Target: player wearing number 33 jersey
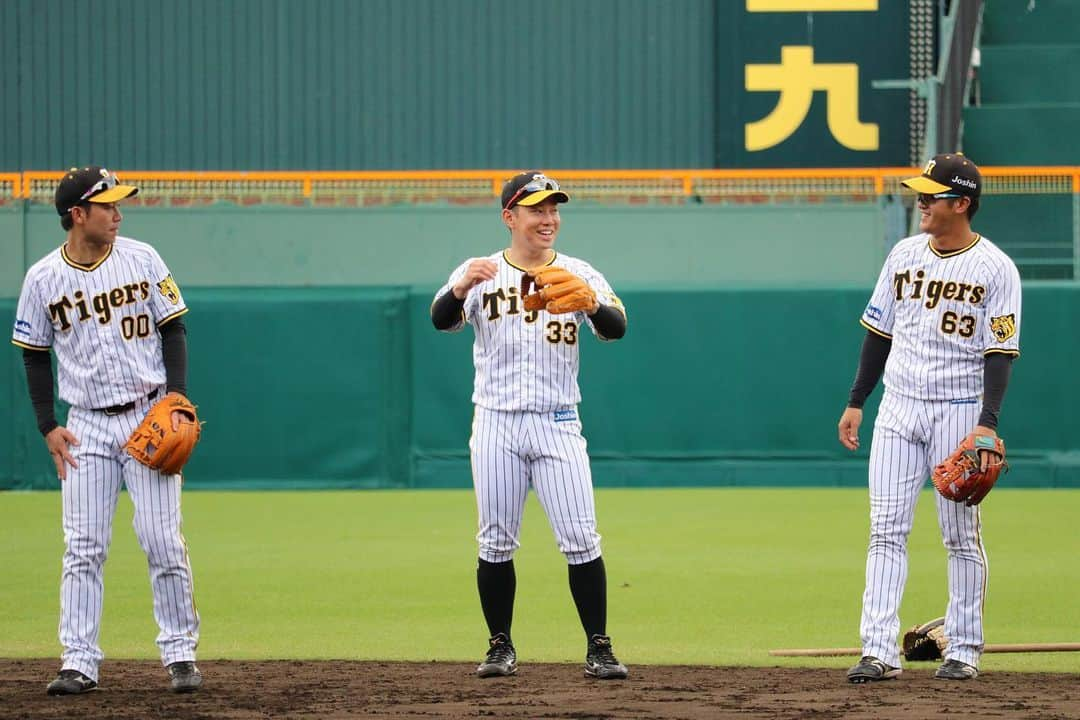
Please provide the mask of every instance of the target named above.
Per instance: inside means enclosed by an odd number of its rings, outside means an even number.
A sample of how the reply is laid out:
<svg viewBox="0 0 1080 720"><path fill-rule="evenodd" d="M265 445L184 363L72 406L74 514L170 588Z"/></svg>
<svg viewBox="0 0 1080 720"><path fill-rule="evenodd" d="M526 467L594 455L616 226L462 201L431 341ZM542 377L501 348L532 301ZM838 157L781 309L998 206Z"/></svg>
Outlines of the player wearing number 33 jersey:
<svg viewBox="0 0 1080 720"><path fill-rule="evenodd" d="M860 323L867 329L854 385L839 424L839 440L847 449L856 450L863 404L884 373L885 390L874 425L869 464L870 534L860 628L864 656L848 673L848 680L858 683L892 678L900 673L898 613L907 575L907 543L919 494L931 472L970 433L994 436L1013 358L1020 354L1021 286L1018 270L1010 258L988 239L972 231L969 223L978 209L983 180L977 167L960 153L932 158L922 175L903 182L917 192L921 234L898 241L885 262ZM939 525L948 556L948 599L944 625L949 647L935 677L961 681L975 677L983 645L983 610L988 566L981 536L980 506L954 502L934 493Z"/></svg>
<svg viewBox="0 0 1080 720"><path fill-rule="evenodd" d="M512 643L511 625L516 579L512 557L518 547L523 509L530 484L535 491L569 566L569 584L587 640L585 675L602 679L625 679L628 670L614 656L606 630L606 575L597 532L591 471L577 410L579 346L584 333L590 331L603 341L621 338L627 326L624 308L602 275L584 261L556 253L553 247L561 224L559 205L570 199L556 181L535 170L516 175L504 185L501 200L503 222L510 231L510 247L502 252L462 263L436 295L430 312L436 329L455 332L468 324L474 328L474 415L470 451L479 518L477 583L483 612L490 632L489 651L476 672L482 678L516 673L516 651ZM530 298L540 309L526 310L522 274L553 266L538 277L558 275L573 290L576 301ZM565 303L581 309L562 313Z"/></svg>
<svg viewBox="0 0 1080 720"><path fill-rule="evenodd" d="M111 538L112 523L121 487L125 485L134 505L134 528L148 560L160 654L175 692L195 691L203 680L194 663L200 623L193 599L193 582L185 540L181 534L181 476L146 467L122 450L154 401L167 392L186 394L187 345L182 315L188 311L180 290L159 254L148 244L117 236L122 217L117 203L139 192L102 167L72 168L57 185L55 203L67 241L28 269L20 296L11 341L22 348L29 390L40 432L54 461L61 489L65 551L61 584L60 640L63 647L61 672L46 690L51 695L79 694L96 688L103 654L98 642L103 600L103 569ZM56 354L59 396L71 406L64 426L54 416L51 352Z"/></svg>

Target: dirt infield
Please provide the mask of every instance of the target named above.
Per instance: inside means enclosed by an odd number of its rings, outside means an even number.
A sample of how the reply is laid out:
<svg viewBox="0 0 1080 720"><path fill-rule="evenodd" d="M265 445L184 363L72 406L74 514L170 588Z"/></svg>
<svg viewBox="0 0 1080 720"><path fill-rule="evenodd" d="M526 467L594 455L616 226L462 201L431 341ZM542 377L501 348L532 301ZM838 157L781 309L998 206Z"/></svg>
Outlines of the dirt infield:
<svg viewBox="0 0 1080 720"><path fill-rule="evenodd" d="M934 680L930 663L906 671L900 679L867 685L849 685L841 670L774 668L724 668L673 666L632 666L630 680L601 682L584 679L579 665L523 664L516 677L481 681L473 675L474 665L457 663L324 662L199 662L206 681L201 692L180 697L167 691L166 675L158 663L109 661L102 667L102 689L84 696L53 698L45 695L45 687L58 668L55 660L0 661L0 718L166 718L178 720L245 720L251 718L405 718L430 720L456 718L693 719L716 718L931 718L1080 718L1080 676L1064 674L989 673L965 683Z"/></svg>

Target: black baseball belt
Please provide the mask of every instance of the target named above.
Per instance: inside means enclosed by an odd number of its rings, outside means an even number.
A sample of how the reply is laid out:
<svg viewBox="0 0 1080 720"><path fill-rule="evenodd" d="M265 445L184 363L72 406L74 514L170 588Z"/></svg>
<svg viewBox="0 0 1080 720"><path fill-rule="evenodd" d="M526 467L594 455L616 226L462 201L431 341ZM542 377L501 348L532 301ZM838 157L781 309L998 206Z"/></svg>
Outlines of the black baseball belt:
<svg viewBox="0 0 1080 720"><path fill-rule="evenodd" d="M135 400L125 404L112 406L98 410L109 416L119 415L129 411L135 408L139 400ZM146 400L153 400L159 394L159 390L155 389L146 396Z"/></svg>

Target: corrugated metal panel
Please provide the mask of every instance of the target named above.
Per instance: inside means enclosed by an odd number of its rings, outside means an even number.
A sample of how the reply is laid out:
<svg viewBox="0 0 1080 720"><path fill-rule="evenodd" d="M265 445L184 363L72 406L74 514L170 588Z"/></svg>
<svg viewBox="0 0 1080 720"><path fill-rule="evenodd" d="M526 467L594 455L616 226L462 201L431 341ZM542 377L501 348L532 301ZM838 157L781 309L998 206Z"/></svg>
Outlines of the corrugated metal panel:
<svg viewBox="0 0 1080 720"><path fill-rule="evenodd" d="M559 167L616 168L890 165L905 163L908 136L907 101L901 92L871 89L873 79L902 77L907 62L906 35L892 31L907 22L903 3L884 4L877 12L754 13L741 3L710 0L552 0L534 4L485 0L0 0L4 21L4 61L15 65L2 82L5 132L0 170L52 168L95 160L138 169L402 169ZM858 69L858 119L880 128L879 147L852 148L839 142L826 120L827 95L819 91L799 128L766 148L746 148L743 129L773 112L779 95L772 91L745 91L745 64L777 64L787 46L812 47L816 63L855 63Z"/></svg>
<svg viewBox="0 0 1080 720"><path fill-rule="evenodd" d="M712 154L712 4L710 0L557 0L531 5L488 0L228 0L97 0L6 0L0 5L4 26L4 144L0 146L0 169L53 168L93 161L140 169L416 169L485 167L659 167L708 165Z"/></svg>

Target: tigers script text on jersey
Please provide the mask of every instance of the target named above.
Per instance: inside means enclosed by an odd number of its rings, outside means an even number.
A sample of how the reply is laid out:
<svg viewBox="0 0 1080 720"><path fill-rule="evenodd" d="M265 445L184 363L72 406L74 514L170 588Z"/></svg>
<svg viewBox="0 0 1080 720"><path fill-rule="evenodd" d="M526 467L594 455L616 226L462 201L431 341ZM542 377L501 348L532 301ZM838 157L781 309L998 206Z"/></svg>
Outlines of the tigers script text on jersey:
<svg viewBox="0 0 1080 720"><path fill-rule="evenodd" d="M1021 285L1018 271L1011 259L989 240L978 235L967 247L943 254L932 247L928 233L902 239L889 254L860 322L869 330L892 340L883 381L887 389L904 396L924 400L950 400L976 398L982 395L984 355L995 353L1018 355L1021 318Z"/></svg>
<svg viewBox="0 0 1080 720"><path fill-rule="evenodd" d="M106 255L92 266L83 266L70 260L62 245L28 269L18 304L12 342L20 347L45 351L52 347L58 358L58 385L60 398L77 408L96 409L129 403L164 385L166 378L158 326L188 311L180 292L162 258L150 245L118 236Z"/></svg>
<svg viewBox="0 0 1080 720"><path fill-rule="evenodd" d="M492 410L544 412L575 406L581 399L577 378L579 363L578 341L581 328L586 325L601 341L586 312L551 315L546 310L525 311L522 306L520 290L524 268L513 266L502 251L487 257L498 265L497 276L472 288L466 297L461 320L447 331L460 331L466 322L473 325L475 333L473 354L475 369L473 404ZM621 303L603 276L586 262L558 253L550 264L560 266L582 278L596 293L601 303L624 311ZM453 272L448 281L435 295L436 300L450 290L463 276L470 261L466 261Z"/></svg>

